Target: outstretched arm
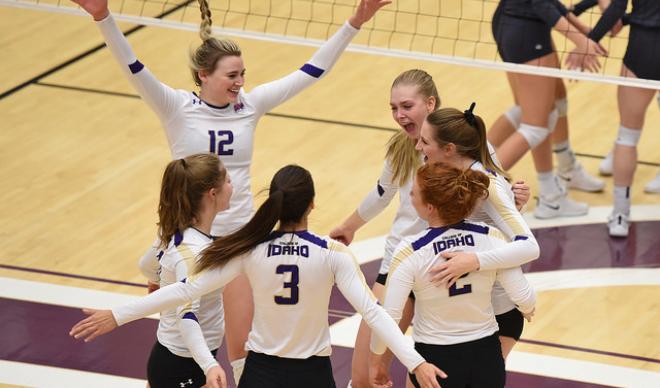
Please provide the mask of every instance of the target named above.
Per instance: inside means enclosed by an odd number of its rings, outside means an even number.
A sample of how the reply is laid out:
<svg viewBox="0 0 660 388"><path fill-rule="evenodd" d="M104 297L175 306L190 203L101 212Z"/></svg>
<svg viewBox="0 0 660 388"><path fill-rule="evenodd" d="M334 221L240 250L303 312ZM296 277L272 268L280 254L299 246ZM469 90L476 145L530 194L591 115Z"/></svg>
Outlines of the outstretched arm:
<svg viewBox="0 0 660 388"><path fill-rule="evenodd" d="M167 286L125 305L117 307L111 310L103 310L83 309L83 313L90 315L73 326L69 334L77 339L83 339L88 342L99 336L107 333L124 324L150 315L169 308L173 308L177 306L193 300L222 287L236 277L241 271L241 261L234 259L220 269L205 271L196 277L192 277L183 282L178 282Z"/></svg>
<svg viewBox="0 0 660 388"><path fill-rule="evenodd" d="M264 114L293 97L322 78L334 65L364 23L370 20L380 8L391 3L391 1L379 0L362 0L358 6L353 16L331 37L319 48L309 61L298 70L280 79L255 87L248 95L250 100L259 114Z"/></svg>
<svg viewBox="0 0 660 388"><path fill-rule="evenodd" d="M331 238L341 241L347 245L351 243L357 230L379 214L387 207L399 189L399 185L394 180L394 175L391 167L389 161L386 161L382 172L375 186L367 195L355 211L339 226L333 229L329 234Z"/></svg>
<svg viewBox="0 0 660 388"><path fill-rule="evenodd" d="M156 79L151 73L137 58L125 37L116 24L108 8L107 0L71 0L79 5L93 17L104 38L106 44L115 59L119 64L123 72L131 84L150 107L159 117L163 121L167 121L176 114L176 109L179 103L176 91Z"/></svg>

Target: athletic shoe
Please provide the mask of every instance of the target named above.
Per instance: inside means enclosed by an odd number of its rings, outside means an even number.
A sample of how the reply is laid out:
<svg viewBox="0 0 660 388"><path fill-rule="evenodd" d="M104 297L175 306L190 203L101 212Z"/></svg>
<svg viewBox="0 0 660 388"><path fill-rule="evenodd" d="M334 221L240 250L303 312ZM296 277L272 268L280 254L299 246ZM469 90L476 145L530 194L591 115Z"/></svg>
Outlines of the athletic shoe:
<svg viewBox="0 0 660 388"><path fill-rule="evenodd" d="M604 159L600 162L599 167L599 171L600 175L605 176L611 176L613 173L613 152L614 151L610 150Z"/></svg>
<svg viewBox="0 0 660 388"><path fill-rule="evenodd" d="M644 188L645 193L653 193L660 194L660 172L658 172L655 178L647 183Z"/></svg>
<svg viewBox="0 0 660 388"><path fill-rule="evenodd" d="M629 216L621 213L613 213L608 217L608 221L609 235L613 237L627 237L629 233L630 224L629 220Z"/></svg>
<svg viewBox="0 0 660 388"><path fill-rule="evenodd" d="M602 180L592 176L585 170L579 161L576 161L572 169L565 172L558 171L557 175L567 183L565 187L587 192L599 192L603 190L605 186L605 182Z"/></svg>
<svg viewBox="0 0 660 388"><path fill-rule="evenodd" d="M570 217L586 215L588 212L589 208L588 204L582 202L578 202L568 198L566 194L563 194L558 197L552 198L546 198L540 195L537 199L537 205L533 213L536 218L543 219L547 219L561 217Z"/></svg>

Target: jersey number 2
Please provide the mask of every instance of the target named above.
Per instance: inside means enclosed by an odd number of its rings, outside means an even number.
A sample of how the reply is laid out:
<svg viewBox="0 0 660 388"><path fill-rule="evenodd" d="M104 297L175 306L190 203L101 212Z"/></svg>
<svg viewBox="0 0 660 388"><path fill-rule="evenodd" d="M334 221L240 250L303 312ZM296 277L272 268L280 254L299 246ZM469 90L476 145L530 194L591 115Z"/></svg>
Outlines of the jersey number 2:
<svg viewBox="0 0 660 388"><path fill-rule="evenodd" d="M290 293L290 297L278 296L274 296L274 300L276 304L285 305L290 305L297 304L299 299L299 290L298 286L299 282L299 269L297 265L285 265L283 264L276 267L276 273L281 274L290 273L290 281L284 282L283 287L289 289Z"/></svg>
<svg viewBox="0 0 660 388"><path fill-rule="evenodd" d="M232 132L227 130L223 130L215 131L211 130L208 131L210 138L210 153L216 154L220 156L233 155L234 150L229 148L227 147L232 144L234 140L234 136Z"/></svg>
<svg viewBox="0 0 660 388"><path fill-rule="evenodd" d="M450 297L469 293L472 293L471 284L466 284L464 285L460 288L457 287L457 283L455 282L449 289L449 295ZM469 275L469 273L467 273L460 277L459 279L463 278Z"/></svg>

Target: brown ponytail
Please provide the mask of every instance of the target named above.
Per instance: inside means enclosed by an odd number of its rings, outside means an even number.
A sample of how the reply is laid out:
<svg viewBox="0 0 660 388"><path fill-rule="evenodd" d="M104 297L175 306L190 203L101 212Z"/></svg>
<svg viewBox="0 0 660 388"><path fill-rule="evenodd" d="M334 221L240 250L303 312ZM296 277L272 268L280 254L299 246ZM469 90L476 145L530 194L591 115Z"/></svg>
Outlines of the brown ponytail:
<svg viewBox="0 0 660 388"><path fill-rule="evenodd" d="M485 125L481 117L477 115L472 115L473 119L471 124L466 118L466 113L460 111L454 108L443 108L431 113L426 120L431 126L433 130L433 140L441 145L452 143L456 145L457 151L460 155L465 156L480 162L485 168L495 172L510 180L509 174L500 168L493 160L488 149Z"/></svg>
<svg viewBox="0 0 660 388"><path fill-rule="evenodd" d="M201 253L201 257L197 264L195 272L199 272L221 266L233 258L248 252L261 243L268 240L270 234L279 220L280 228L293 224L297 224L302 220L314 198L315 193L313 181L310 173L302 167L294 165L288 165L279 170L272 179L269 190L269 196L259 208L250 221L240 229L230 235L221 237L217 239Z"/></svg>
<svg viewBox="0 0 660 388"><path fill-rule="evenodd" d="M158 211L159 217L159 237L163 248L167 247L174 234L178 231L182 232L193 224L196 216L200 210L201 199L206 192L215 187L221 187L226 178L226 170L217 156L212 154L195 154L182 159L173 160L167 166L163 175Z"/></svg>
<svg viewBox="0 0 660 388"><path fill-rule="evenodd" d="M489 177L481 171L469 169L465 171L451 166L445 163L425 164L418 170L416 178L421 192L423 202L433 205L437 209L439 217L447 224L454 224L468 217L473 211L478 201L488 197Z"/></svg>

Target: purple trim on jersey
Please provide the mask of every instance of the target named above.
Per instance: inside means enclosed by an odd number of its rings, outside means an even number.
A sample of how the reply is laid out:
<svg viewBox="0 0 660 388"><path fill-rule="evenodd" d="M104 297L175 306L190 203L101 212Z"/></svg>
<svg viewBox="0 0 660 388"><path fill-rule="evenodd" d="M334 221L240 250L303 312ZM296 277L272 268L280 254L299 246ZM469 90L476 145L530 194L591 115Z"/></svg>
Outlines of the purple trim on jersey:
<svg viewBox="0 0 660 388"><path fill-rule="evenodd" d="M323 248L327 249L328 247L327 241L321 238L306 231L301 231L303 232L296 232L296 233L300 238L319 246Z"/></svg>
<svg viewBox="0 0 660 388"><path fill-rule="evenodd" d="M188 312L183 315L182 319L190 319L195 321L199 323L198 319L194 313L192 312Z"/></svg>
<svg viewBox="0 0 660 388"><path fill-rule="evenodd" d="M412 243L411 245L414 251L416 251L422 248L433 241L436 238L442 234L450 228L444 227L435 228L431 227L426 234L417 240Z"/></svg>
<svg viewBox="0 0 660 388"><path fill-rule="evenodd" d="M480 225L473 224L462 221L461 222L451 225L440 227L430 227L428 233L412 243L411 245L414 251L419 250L450 229L464 230L482 234L488 234L489 230L489 227Z"/></svg>
<svg viewBox="0 0 660 388"><path fill-rule="evenodd" d="M379 180L377 184L377 189L379 196L383 196L385 192L384 188L381 186Z"/></svg>
<svg viewBox="0 0 660 388"><path fill-rule="evenodd" d="M489 232L489 227L470 223L466 222L461 222L454 225L450 226L450 228L455 229L470 231L477 233L484 234L488 234Z"/></svg>
<svg viewBox="0 0 660 388"><path fill-rule="evenodd" d="M137 60L133 63L128 65L129 68L132 74L135 74L141 71L144 67L144 65L138 60Z"/></svg>
<svg viewBox="0 0 660 388"><path fill-rule="evenodd" d="M513 240L515 241L524 240L528 240L529 238L528 236L520 235L516 235Z"/></svg>
<svg viewBox="0 0 660 388"><path fill-rule="evenodd" d="M495 176L496 177L497 177L497 173L493 170L488 168L485 168L485 171Z"/></svg>
<svg viewBox="0 0 660 388"><path fill-rule="evenodd" d="M182 242L183 240L183 234L178 231L177 230L174 236L174 244L177 248Z"/></svg>
<svg viewBox="0 0 660 388"><path fill-rule="evenodd" d="M307 63L301 67L300 70L311 76L315 78L319 78L324 72L324 70L308 63Z"/></svg>
<svg viewBox="0 0 660 388"><path fill-rule="evenodd" d="M328 248L327 241L307 231L283 232L285 231L272 231L267 241L275 239L281 237L286 234L294 234L300 238L307 241L326 249Z"/></svg>
<svg viewBox="0 0 660 388"><path fill-rule="evenodd" d="M160 261L162 258L164 254L164 250L161 250L157 256L156 256L158 261Z"/></svg>
<svg viewBox="0 0 660 388"><path fill-rule="evenodd" d="M206 105L212 108L217 109L225 109L230 106L230 103L225 104L227 105L221 106L217 106L209 103L205 101L198 96L196 92L193 91L192 94L195 96Z"/></svg>

